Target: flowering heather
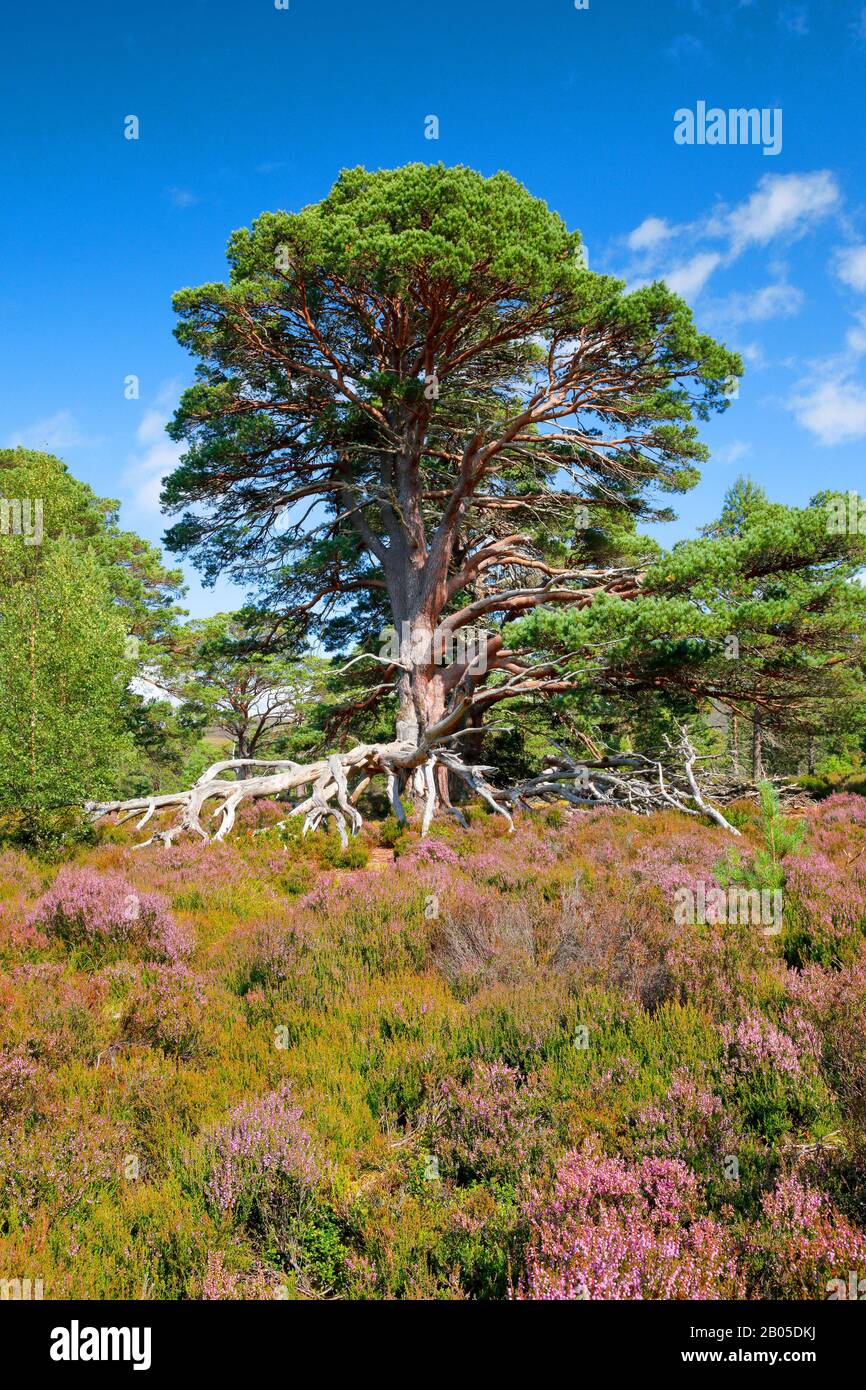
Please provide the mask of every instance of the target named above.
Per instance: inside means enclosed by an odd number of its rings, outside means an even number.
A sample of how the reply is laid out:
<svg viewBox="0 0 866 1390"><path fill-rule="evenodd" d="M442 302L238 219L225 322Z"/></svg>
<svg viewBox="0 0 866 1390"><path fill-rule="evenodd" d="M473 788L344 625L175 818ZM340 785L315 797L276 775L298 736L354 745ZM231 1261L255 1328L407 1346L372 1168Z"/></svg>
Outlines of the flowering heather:
<svg viewBox="0 0 866 1390"><path fill-rule="evenodd" d="M442 1085L445 1106L437 1149L446 1169L462 1179L484 1179L516 1182L521 1178L539 1152L542 1142L539 1125L537 1088L520 1084L519 1071L501 1062L476 1062L465 1085L449 1077Z"/></svg>
<svg viewBox="0 0 866 1390"><path fill-rule="evenodd" d="M53 1122L35 1129L5 1127L0 1132L0 1208L7 1223L24 1228L48 1215L56 1217L90 1204L100 1189L119 1180L123 1156L129 1149L130 1139L126 1128L98 1115L85 1116L77 1102L73 1102L62 1116L54 1116Z"/></svg>
<svg viewBox="0 0 866 1390"><path fill-rule="evenodd" d="M160 1048L167 1056L190 1057L197 1051L204 1023L206 996L202 984L184 964L148 964L142 982L128 995L122 1026L125 1037L133 1041L141 1041Z"/></svg>
<svg viewBox="0 0 866 1390"><path fill-rule="evenodd" d="M866 871L853 872L850 863L835 861L825 853L816 851L785 859L786 890L792 905L790 912L793 928L791 944L798 960L816 960L823 964L834 965L854 959L859 952L866 924Z"/></svg>
<svg viewBox="0 0 866 1390"><path fill-rule="evenodd" d="M835 1210L825 1193L807 1186L795 1175L789 1175L779 1181L774 1191L765 1195L762 1204L762 1223L751 1233L750 1256L758 1273L762 1297L819 1299L827 1297L827 1284L832 1279L847 1279L850 1270L866 1276L866 1237Z"/></svg>
<svg viewBox="0 0 866 1390"><path fill-rule="evenodd" d="M722 831L671 811L640 818L609 810L526 814L511 837L500 818L474 815L465 833L445 823L424 840L410 827L383 873L358 867L376 834L362 829L357 856L342 858L335 835L236 835L231 845L183 844L134 854L117 831L58 872L27 856L0 856L0 1257L0 1266L38 1270L53 1298L138 1298L185 1299L307 1298L396 1299L826 1297L830 1279L866 1278L862 1195L866 1153L866 940L859 917L866 809L858 799L833 798L806 813L802 852L788 857L783 933L772 937L732 924L678 922L669 888L713 880L727 841ZM742 816L742 861L763 845L754 817ZM183 930L194 953L174 949L172 931ZM729 1181L727 1156L739 1157L739 1183Z"/></svg>
<svg viewBox="0 0 866 1390"><path fill-rule="evenodd" d="M747 1076L751 1076L762 1070L781 1074L793 1078L799 1077L802 1071L800 1058L794 1040L762 1015L753 1011L736 1025L724 1025L722 1032L728 1051L728 1064L734 1072Z"/></svg>
<svg viewBox="0 0 866 1390"><path fill-rule="evenodd" d="M521 846L497 847L496 851L485 851L467 856L463 864L464 870L473 882L493 885L506 892L516 890L537 878L539 871L556 861L549 847L531 843Z"/></svg>
<svg viewBox="0 0 866 1390"><path fill-rule="evenodd" d="M460 862L459 856L453 848L444 841L432 838L425 838L414 845L400 858L401 869L416 864L433 864L456 865Z"/></svg>
<svg viewBox="0 0 866 1390"><path fill-rule="evenodd" d="M302 1123L302 1110L292 1102L290 1087L286 1084L258 1100L238 1106L210 1138L211 1167L206 1189L209 1202L217 1212L246 1221L254 1212L261 1217L283 1198L297 1207L317 1179L318 1168L313 1156L311 1137Z"/></svg>
<svg viewBox="0 0 866 1390"><path fill-rule="evenodd" d="M793 1005L785 1009L781 1020L786 1034L792 1039L799 1057L811 1065L820 1063L822 1056L822 1040L820 1030L813 1021L808 1018L802 1010Z"/></svg>
<svg viewBox="0 0 866 1390"><path fill-rule="evenodd" d="M200 1298L204 1301L254 1301L276 1298L279 1276L258 1266L249 1272L241 1273L227 1268L223 1254L218 1250L208 1250L207 1265Z"/></svg>
<svg viewBox="0 0 866 1390"><path fill-rule="evenodd" d="M251 830L268 827L277 823L286 818L289 808L286 804L270 799L263 798L258 800L243 802L238 809L236 817L236 825L242 830Z"/></svg>
<svg viewBox="0 0 866 1390"><path fill-rule="evenodd" d="M830 826L841 826L847 829L854 825L866 828L866 797L851 793L835 793L819 803L813 817L814 828L818 833Z"/></svg>
<svg viewBox="0 0 866 1390"><path fill-rule="evenodd" d="M528 1204L530 1234L525 1273L514 1296L531 1300L612 1299L712 1299L736 1296L742 1286L732 1241L718 1222L700 1214L701 1198L696 1176L679 1160L647 1158L636 1164L602 1156L595 1145L588 1144L581 1150L566 1154L559 1166L552 1193L536 1189Z"/></svg>
<svg viewBox="0 0 866 1390"><path fill-rule="evenodd" d="M293 917L277 918L244 929L238 944L237 984L238 992L245 995L251 990L261 986L276 988L300 976L305 966L304 958L307 948L303 926Z"/></svg>
<svg viewBox="0 0 866 1390"><path fill-rule="evenodd" d="M722 1158L735 1151L738 1139L734 1125L721 1098L685 1069L679 1069L674 1073L664 1099L658 1104L645 1107L638 1116L638 1124L642 1134L642 1146L650 1152L679 1157L696 1167L718 1172Z"/></svg>
<svg viewBox="0 0 866 1390"><path fill-rule="evenodd" d="M167 910L164 901L158 894L138 893L127 880L114 873L99 874L88 868L62 867L52 888L38 900L29 918L29 923L73 946L85 945L98 948L129 946L143 950L152 950L171 961L189 953L190 944Z"/></svg>
<svg viewBox="0 0 866 1390"><path fill-rule="evenodd" d="M26 1109L34 1096L38 1067L22 1048L18 1047L0 1050L0 1117L7 1117L13 1113Z"/></svg>

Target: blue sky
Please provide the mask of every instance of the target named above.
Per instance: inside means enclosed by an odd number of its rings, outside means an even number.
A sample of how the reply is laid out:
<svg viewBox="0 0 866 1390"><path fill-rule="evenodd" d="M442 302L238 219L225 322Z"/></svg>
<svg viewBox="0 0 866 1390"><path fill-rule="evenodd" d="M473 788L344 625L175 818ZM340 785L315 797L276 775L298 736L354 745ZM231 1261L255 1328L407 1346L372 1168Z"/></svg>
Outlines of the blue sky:
<svg viewBox="0 0 866 1390"><path fill-rule="evenodd" d="M580 11L571 0L446 0L411 6L403 0L293 0L281 11L269 0L161 0L132 7L96 0L80 7L47 0L38 6L7 8L1 31L6 59L0 92L3 156L0 443L51 449L101 494L121 498L123 523L158 541L166 525L158 509L159 481L178 455L162 428L194 366L172 339L172 291L224 276L227 235L266 209L296 209L325 195L341 166L391 167L412 160L468 164L488 174L506 168L585 235L591 268L620 274L631 284L662 275L692 303L700 324L743 353L749 366L738 400L703 433L714 452L699 488L678 503L680 521L662 529L668 541L686 535L715 514L725 488L741 470L786 502L803 503L821 486L866 491L866 191L862 153L866 81L866 4L861 0L592 0ZM770 156L758 145L676 144L675 111L711 107L781 108L782 149ZM238 598L226 585L204 593L191 573L190 610L205 614ZM124 380L134 373L140 380L140 399L125 400ZM139 140L124 139L124 118L139 117ZM438 116L439 140L425 139L425 117Z"/></svg>

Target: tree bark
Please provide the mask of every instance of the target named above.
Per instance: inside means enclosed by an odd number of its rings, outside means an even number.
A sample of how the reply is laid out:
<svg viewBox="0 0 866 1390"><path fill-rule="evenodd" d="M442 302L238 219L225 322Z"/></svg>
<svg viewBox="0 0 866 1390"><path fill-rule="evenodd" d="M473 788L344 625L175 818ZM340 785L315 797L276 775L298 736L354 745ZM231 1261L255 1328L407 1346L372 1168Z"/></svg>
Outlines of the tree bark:
<svg viewBox="0 0 866 1390"><path fill-rule="evenodd" d="M764 780L765 774L763 762L763 741L760 715L756 713L753 718L752 729L752 779L755 783Z"/></svg>

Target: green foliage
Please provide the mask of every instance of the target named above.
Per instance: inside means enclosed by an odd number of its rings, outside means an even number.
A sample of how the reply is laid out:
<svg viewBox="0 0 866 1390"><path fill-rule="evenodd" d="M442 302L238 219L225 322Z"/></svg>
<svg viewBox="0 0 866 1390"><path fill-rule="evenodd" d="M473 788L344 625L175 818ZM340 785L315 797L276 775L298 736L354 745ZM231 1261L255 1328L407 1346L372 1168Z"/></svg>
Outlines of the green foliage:
<svg viewBox="0 0 866 1390"><path fill-rule="evenodd" d="M536 660L546 657L564 660L575 689L563 702L578 728L604 735L628 732L642 751L659 748L672 719L708 709L708 700L747 713L759 703L767 735L832 728L842 733L862 721L864 694L861 646L866 629L866 593L856 578L866 556L863 537L828 533L824 505L796 508L769 503L762 491L740 480L727 495L721 517L698 540L683 542L656 557L648 569L642 590L626 599L601 593L585 608L543 606L507 626L508 645L529 649Z"/></svg>
<svg viewBox="0 0 866 1390"><path fill-rule="evenodd" d="M130 742L122 727L122 691L131 671L124 654L124 623L111 598L103 571L93 552L66 540L46 541L23 561L9 554L19 537L0 538L0 565L10 577L0 609L0 807L21 815L23 837L36 844L56 835L57 815L111 790L119 766L130 751Z"/></svg>
<svg viewBox="0 0 866 1390"><path fill-rule="evenodd" d="M746 861L737 848L731 848L716 868L716 876L722 885L736 884L751 889L776 891L784 888L786 876L783 860L789 855L797 853L802 847L806 829L805 821L793 821L783 813L778 792L771 782L763 781L759 785L760 818L758 823L763 842Z"/></svg>
<svg viewBox="0 0 866 1390"><path fill-rule="evenodd" d="M206 619L189 622L177 633L172 649L159 660L159 680L182 704L182 717L186 728L218 728L232 744L225 757L260 758L280 744L280 753L291 733L299 733L322 698L326 662L299 650L275 615L248 608L234 613L219 613Z"/></svg>
<svg viewBox="0 0 866 1390"><path fill-rule="evenodd" d="M0 450L0 497L39 500L42 505L42 527L45 542L64 541L92 552L101 568L113 600L121 614L125 633L140 642L140 659L167 640L181 611L176 602L183 591L181 571L164 568L160 551L133 533L119 530L117 502L98 498L87 485L72 477L63 461L51 455L21 448ZM18 541L16 560L13 552L5 551L4 565L23 573L34 557L29 553L41 547L23 547Z"/></svg>
<svg viewBox="0 0 866 1390"><path fill-rule="evenodd" d="M188 450L164 487L165 505L182 516L168 535L171 548L191 555L207 577L227 571L246 583L253 572L269 605L335 647L374 642L389 618L399 622L407 576L397 572L399 554L434 563L420 532L431 535L446 513L456 459L479 438L491 444L490 464L465 501L465 535L500 534L501 513L489 510L489 496L512 499L509 528L526 530L539 556L601 562L610 550L653 553L652 543L634 537L634 515L660 515L648 502L650 486L676 493L692 486L705 451L692 421L727 407L725 384L743 369L739 358L696 329L689 307L660 282L626 295L622 283L584 268L579 234L505 172L486 178L469 168L411 164L394 170L345 169L324 201L294 213L269 211L232 235L228 246L229 281L179 291L177 338L199 362L196 384L185 392L170 431ZM609 469L579 443L542 433L530 422L513 448L509 440L538 384L548 348L588 333L604 343L603 356L625 372L616 402L616 428L629 430L630 444ZM589 506L591 526L574 535L574 501ZM600 393L586 410L603 414L609 399ZM334 603L309 603L315 593L335 596ZM577 490L561 490L564 469Z"/></svg>
<svg viewBox="0 0 866 1390"><path fill-rule="evenodd" d="M0 536L0 581L3 587L7 640L15 644L13 631L28 623L27 604L40 614L37 624L39 651L31 651L29 668L43 684L46 706L38 717L42 726L52 710L60 721L69 713L68 746L61 760L69 763L75 754L74 740L80 740L81 774L76 791L92 796L103 790L135 793L153 784L153 767L171 757L170 744L186 738L182 717L149 709L129 684L169 641L181 611L175 602L182 592L180 571L165 569L159 551L134 534L119 529L117 503L98 498L87 485L73 478L60 460L49 454L19 448L0 451L0 498L38 506L41 538L36 544L6 528ZM82 677L88 652L94 656L93 744L102 744L106 755L97 772L80 708L75 716L68 701L83 699ZM118 676L118 744L111 756L105 744L103 674L112 661ZM52 604L61 615L68 611L73 625L68 634L57 632L55 670L50 672L45 645L56 641L46 625ZM57 684L74 640L82 644L77 676L70 668L68 697ZM77 626L88 603L94 610L88 635ZM97 653L96 626L102 624L105 634L105 653ZM37 790L33 795L45 814L47 797ZM63 796L59 768L53 796ZM44 834L31 818L30 838ZM7 680L24 679L20 661L17 677L7 672ZM136 773L136 763L150 767L150 774ZM63 742L63 734L56 730L51 747Z"/></svg>

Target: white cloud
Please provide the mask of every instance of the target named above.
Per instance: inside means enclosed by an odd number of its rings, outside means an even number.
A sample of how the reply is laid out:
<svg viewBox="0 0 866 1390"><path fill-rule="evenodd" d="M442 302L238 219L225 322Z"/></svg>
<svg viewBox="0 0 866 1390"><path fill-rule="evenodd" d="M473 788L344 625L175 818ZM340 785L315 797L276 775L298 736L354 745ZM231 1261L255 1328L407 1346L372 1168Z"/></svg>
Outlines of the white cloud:
<svg viewBox="0 0 866 1390"><path fill-rule="evenodd" d="M164 478L175 469L183 452L183 446L169 439L164 430L176 403L179 389L175 383L170 383L162 389L154 402L146 411L136 431L136 439L141 448L130 457L125 479L131 491L131 505L139 512L157 516L160 511L160 494Z"/></svg>
<svg viewBox="0 0 866 1390"><path fill-rule="evenodd" d="M732 208L722 204L690 223L674 224L656 214L647 217L625 237L625 244L636 259L625 275L631 289L661 275L675 292L695 298L705 287L710 276L720 267L730 267L749 247L763 247L778 239L795 240L841 207L841 195L834 176L828 170L803 174L764 175L751 195ZM750 310L746 306L736 321L766 318L795 311L799 304L798 292L787 286L783 291L771 286ZM674 266L666 265L672 242L683 248L684 259ZM702 243L718 243L718 250L700 249Z"/></svg>
<svg viewBox="0 0 866 1390"><path fill-rule="evenodd" d="M765 245L779 236L794 238L802 235L812 226L835 210L840 205L840 193L834 176L827 170L808 174L766 175L761 179L757 190L745 202L734 208L725 219L731 242L731 254L734 258L751 245Z"/></svg>
<svg viewBox="0 0 866 1390"><path fill-rule="evenodd" d="M732 465L751 452L751 445L741 440L734 440L728 445L712 450L712 458L725 465Z"/></svg>
<svg viewBox="0 0 866 1390"><path fill-rule="evenodd" d="M677 266L665 274L664 279L671 290L687 298L699 294L709 277L722 261L722 257L717 253L706 252L697 254L688 261Z"/></svg>
<svg viewBox="0 0 866 1390"><path fill-rule="evenodd" d="M827 446L854 442L866 437L866 388L855 382L840 380L824 381L794 397L790 406L798 423L815 437L820 444Z"/></svg>
<svg viewBox="0 0 866 1390"><path fill-rule="evenodd" d="M629 234L627 241L629 248L634 251L641 251L653 249L668 240L674 235L676 229L665 219L649 215L642 223Z"/></svg>
<svg viewBox="0 0 866 1390"><path fill-rule="evenodd" d="M716 323L736 326L744 323L763 322L776 318L790 317L797 313L803 302L803 293L794 286L784 283L776 283L751 292L736 292L710 307L709 314Z"/></svg>
<svg viewBox="0 0 866 1390"><path fill-rule="evenodd" d="M165 195L174 207L184 209L195 205L199 200L197 196L191 190L179 187L170 187L165 190Z"/></svg>
<svg viewBox="0 0 866 1390"><path fill-rule="evenodd" d="M744 361L756 370L760 370L766 366L766 360L763 348L759 343L755 342L743 344L738 346L736 350L742 357Z"/></svg>
<svg viewBox="0 0 866 1390"><path fill-rule="evenodd" d="M80 428L75 416L69 410L62 410L31 425L12 433L9 442L11 447L20 446L36 450L60 451L69 448L98 443L97 439L88 437Z"/></svg>
<svg viewBox="0 0 866 1390"><path fill-rule="evenodd" d="M837 252L835 260L835 272L841 280L852 288L859 291L866 291L866 244L860 244L845 248Z"/></svg>
<svg viewBox="0 0 866 1390"><path fill-rule="evenodd" d="M866 351L866 311L862 311L856 316L857 321L855 326L849 329L846 335L846 345L850 353L857 357L862 356Z"/></svg>

